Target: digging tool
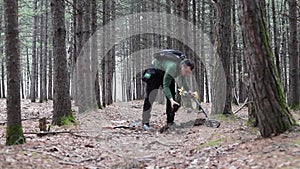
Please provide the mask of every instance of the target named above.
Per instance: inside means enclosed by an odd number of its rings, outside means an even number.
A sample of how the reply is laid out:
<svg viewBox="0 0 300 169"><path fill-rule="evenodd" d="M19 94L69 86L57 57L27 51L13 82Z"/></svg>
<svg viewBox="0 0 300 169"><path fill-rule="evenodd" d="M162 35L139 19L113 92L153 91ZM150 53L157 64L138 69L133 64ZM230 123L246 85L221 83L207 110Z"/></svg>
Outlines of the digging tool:
<svg viewBox="0 0 300 169"><path fill-rule="evenodd" d="M202 107L198 99L199 99L199 96L197 92L191 92L185 91L183 87L179 89L178 88L179 94L180 96L181 94L181 96L189 99L193 99L196 103L199 110L200 111L204 114L206 118L204 123L205 125L205 126L209 127L218 128L220 126L220 122L217 121L209 118L208 115Z"/></svg>

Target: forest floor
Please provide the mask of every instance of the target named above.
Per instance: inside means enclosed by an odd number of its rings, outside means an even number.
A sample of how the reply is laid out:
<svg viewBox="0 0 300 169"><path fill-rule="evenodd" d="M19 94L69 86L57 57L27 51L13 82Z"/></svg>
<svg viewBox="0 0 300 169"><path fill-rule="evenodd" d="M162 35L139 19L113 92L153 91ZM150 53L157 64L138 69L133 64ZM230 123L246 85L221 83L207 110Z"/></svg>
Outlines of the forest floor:
<svg viewBox="0 0 300 169"><path fill-rule="evenodd" d="M300 168L300 131L289 132L272 138L262 139L257 128L247 125L247 108L243 109L233 116L228 117L220 116L214 118L221 122L220 128L211 128L204 126L193 126L190 122L202 115L188 109L181 108L177 113L175 122L179 125L176 129L161 134L159 130L164 124L166 118L163 105L155 104L152 113L151 123L154 129L153 131L143 131L140 125L133 129L112 129L108 126L121 125L128 125L141 119L142 100L126 103L116 103L102 110L95 111L82 114L77 114L75 106L76 125L64 127L51 126L50 131L72 131L72 133L63 133L39 137L35 134L26 134L26 144L14 146L5 146L6 112L6 100L0 100L0 168L91 168L159 168L227 168L233 169L238 168ZM23 129L25 133L32 132L39 132L38 119L45 116L49 126L51 122L52 110L52 102L42 103L31 103L27 100L22 100L22 109ZM293 112L295 119L300 123L300 112ZM210 104L202 104L206 110L210 112ZM234 106L234 110L239 107Z"/></svg>

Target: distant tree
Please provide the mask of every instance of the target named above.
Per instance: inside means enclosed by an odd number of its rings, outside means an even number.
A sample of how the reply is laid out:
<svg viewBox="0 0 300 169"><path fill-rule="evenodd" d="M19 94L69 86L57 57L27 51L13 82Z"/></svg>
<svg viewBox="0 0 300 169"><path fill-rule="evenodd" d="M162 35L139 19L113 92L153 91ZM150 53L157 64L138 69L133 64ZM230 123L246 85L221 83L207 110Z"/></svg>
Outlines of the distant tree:
<svg viewBox="0 0 300 169"><path fill-rule="evenodd" d="M6 141L6 145L21 144L25 142L25 138L23 134L21 119L21 114L20 91L20 52L19 41L18 18L18 0L4 0L5 28L5 47L7 75L7 120Z"/></svg>
<svg viewBox="0 0 300 169"><path fill-rule="evenodd" d="M37 0L34 0L34 8L33 25L33 33L32 50L32 63L31 80L31 89L30 87L31 102L35 102L36 100L36 82L38 78L37 75L37 56L36 52L37 34Z"/></svg>
<svg viewBox="0 0 300 169"><path fill-rule="evenodd" d="M3 46L3 38L1 34L3 32L2 25L3 21L3 17L2 10L3 12L2 5L0 5L0 58L1 66L0 64L1 68L4 60L3 52L4 54L3 49L4 49ZM2 84L0 80L0 98L3 98L1 97L6 95L5 94L4 92L2 96ZM2 71L1 76L5 74L3 73Z"/></svg>
<svg viewBox="0 0 300 169"><path fill-rule="evenodd" d="M71 110L70 90L69 82L69 78L67 66L66 46L65 42L66 38L65 17L65 0L51 0L52 28L53 26L53 44L54 78L54 94L53 103L54 113L53 115L52 124L57 125L64 125L65 120L72 121L74 120Z"/></svg>
<svg viewBox="0 0 300 169"><path fill-rule="evenodd" d="M2 90L1 88L2 92L2 98L6 98L5 89L5 59L3 56L1 64L1 82L2 86L1 84Z"/></svg>
<svg viewBox="0 0 300 169"><path fill-rule="evenodd" d="M96 31L97 33L97 9L98 5L97 0L92 0L91 3L91 19L92 17L91 23L92 21L91 29L93 34L92 51L92 57L95 57L97 60L98 54L97 47L98 41L98 37ZM99 72L98 67L98 63L97 61L96 68L94 68L96 72L95 89L95 95L96 101L98 108L101 108L100 90Z"/></svg>
<svg viewBox="0 0 300 169"><path fill-rule="evenodd" d="M240 6L240 17L244 42L245 48L245 55L247 64L249 68L250 78L250 91L253 98L254 106L254 111L258 119L258 124L262 137L268 137L282 133L292 128L292 127L295 122L291 114L285 101L285 97L275 64L273 54L269 42L269 37L267 29L265 5L265 0L239 0Z"/></svg>
<svg viewBox="0 0 300 169"><path fill-rule="evenodd" d="M44 0L42 0L40 4L40 9L42 12L40 16L40 30L39 28L40 43L39 55L40 59L39 60L40 64L39 69L40 67L39 73L40 77L39 80L40 85L38 86L40 87L39 90L40 93L39 102L42 103L44 99L44 91L43 86L44 88L43 81L44 76L43 72L44 64L43 44L44 40L44 16L43 11L44 7Z"/></svg>

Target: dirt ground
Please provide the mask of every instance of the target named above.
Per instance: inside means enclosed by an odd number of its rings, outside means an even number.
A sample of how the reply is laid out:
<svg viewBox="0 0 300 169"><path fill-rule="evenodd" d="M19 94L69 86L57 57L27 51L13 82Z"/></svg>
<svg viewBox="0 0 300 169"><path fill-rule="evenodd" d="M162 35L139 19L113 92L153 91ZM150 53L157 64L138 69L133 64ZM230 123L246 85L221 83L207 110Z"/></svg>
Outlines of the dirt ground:
<svg viewBox="0 0 300 169"><path fill-rule="evenodd" d="M155 104L152 113L151 123L153 131L143 131L140 124L142 105L141 100L127 103L116 103L104 109L81 114L76 113L77 108L73 107L77 120L75 125L64 127L51 126L52 102L42 103L31 103L27 100L22 100L22 110L23 128L26 138L26 144L14 146L5 146L6 112L6 100L0 100L0 168L88 168L92 169L97 168L168 168L172 169L191 168L228 168L232 169L241 168L300 168L300 130L282 134L276 137L265 139L261 138L258 129L247 125L247 108L243 109L233 116L227 117L221 116L213 117L221 122L220 128L211 128L204 126L193 126L193 121L197 118L204 116L191 109L182 108L177 112L175 120L178 126L173 130L161 134L159 130L165 123L166 118L164 105ZM31 132L39 132L38 119L46 116L50 131L73 131L69 133L63 133L39 137L35 134L27 134ZM111 129L111 126L130 125L137 121L138 127L131 129ZM293 112L296 120L300 123L300 112ZM202 104L206 111L210 112L210 104ZM239 107L234 106L234 111Z"/></svg>

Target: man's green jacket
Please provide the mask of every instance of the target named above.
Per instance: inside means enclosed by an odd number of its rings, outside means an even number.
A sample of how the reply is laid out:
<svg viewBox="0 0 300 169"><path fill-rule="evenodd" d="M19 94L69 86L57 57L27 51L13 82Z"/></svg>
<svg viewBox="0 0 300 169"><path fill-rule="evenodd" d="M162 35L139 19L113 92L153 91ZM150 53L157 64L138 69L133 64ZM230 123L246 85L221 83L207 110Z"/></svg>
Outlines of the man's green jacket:
<svg viewBox="0 0 300 169"><path fill-rule="evenodd" d="M152 62L152 63L155 67L155 68L166 72L165 73L163 80L163 89L165 96L169 99L173 98L169 87L173 79L179 77L179 79L183 86L185 90L188 90L188 88L186 80L181 74L181 66L184 61L184 60L178 63L170 60L160 60L154 59Z"/></svg>

